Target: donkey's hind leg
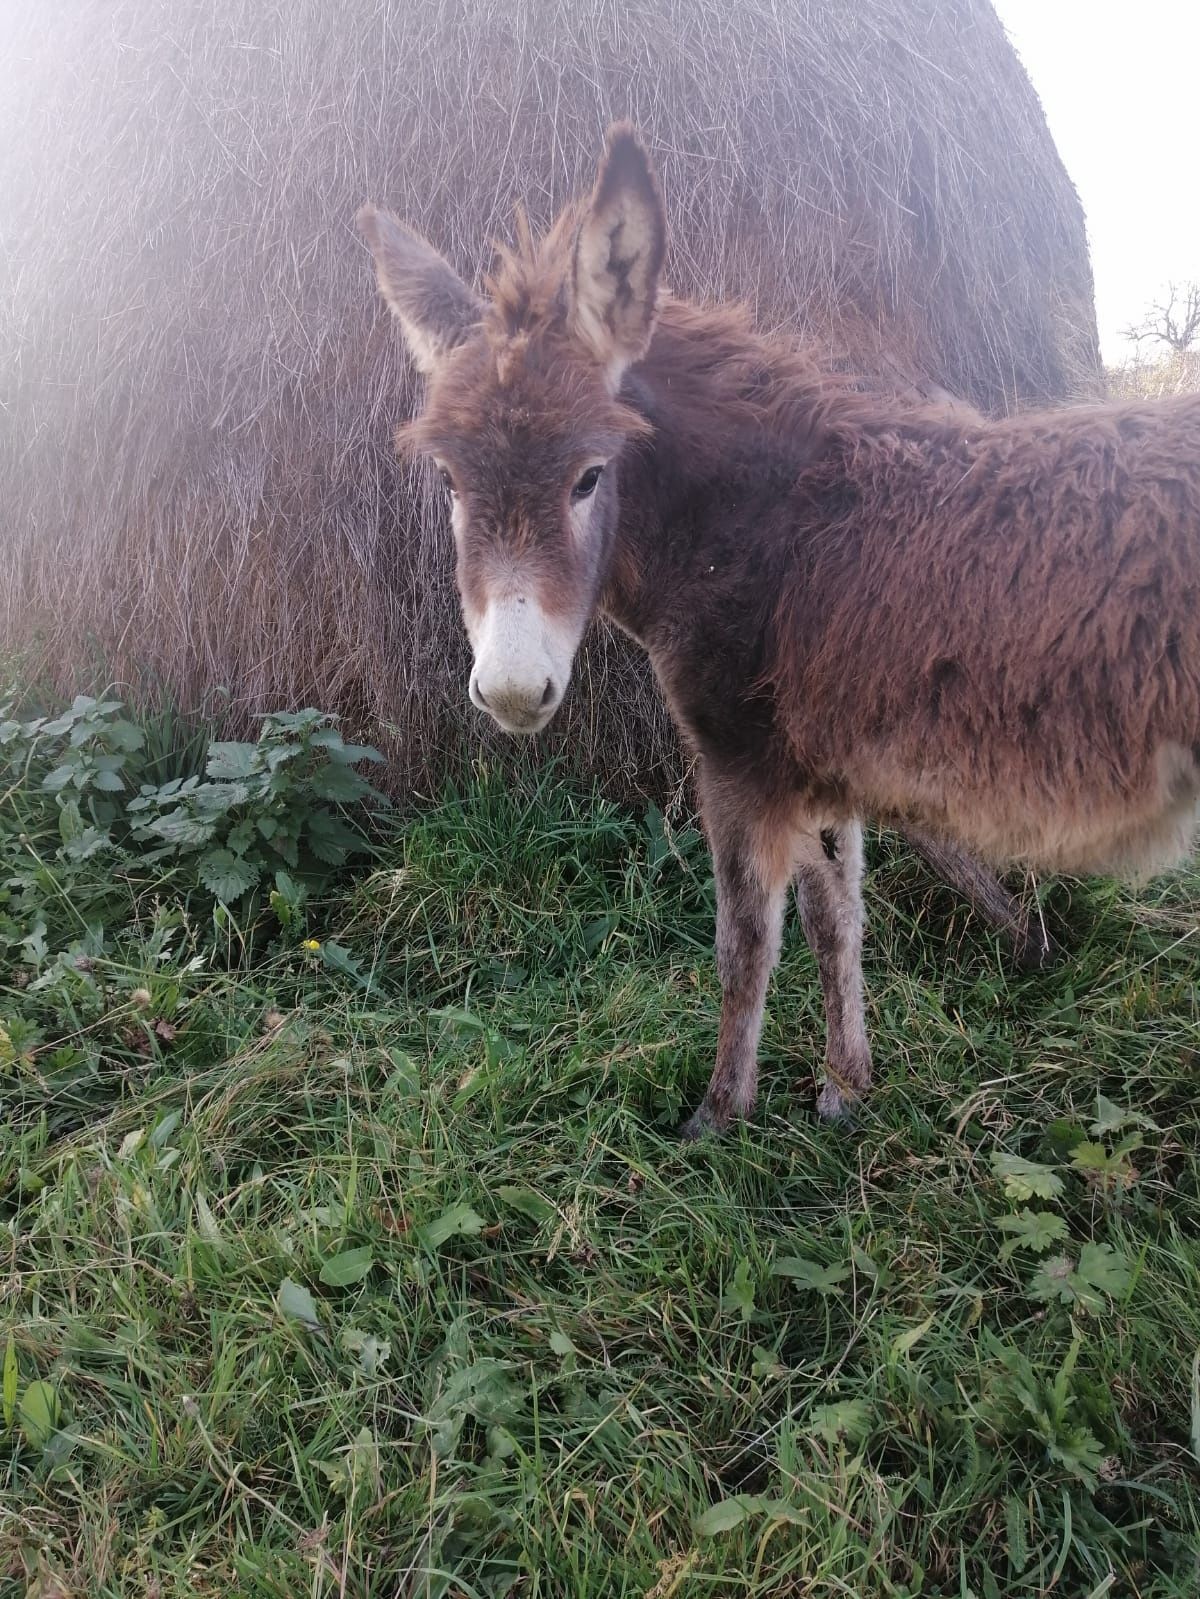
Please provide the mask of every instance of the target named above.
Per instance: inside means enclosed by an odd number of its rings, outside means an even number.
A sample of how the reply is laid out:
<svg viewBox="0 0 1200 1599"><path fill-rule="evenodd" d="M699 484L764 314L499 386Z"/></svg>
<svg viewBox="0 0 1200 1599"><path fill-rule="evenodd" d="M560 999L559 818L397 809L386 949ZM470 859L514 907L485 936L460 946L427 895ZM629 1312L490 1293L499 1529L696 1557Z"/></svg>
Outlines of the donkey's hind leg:
<svg viewBox="0 0 1200 1599"><path fill-rule="evenodd" d="M992 872L961 846L913 827L903 826L898 829L909 844L944 881L965 898L979 917L1007 940L1020 970L1033 971L1049 965L1057 953L1039 914L1035 914L1005 888Z"/></svg>
<svg viewBox="0 0 1200 1599"><path fill-rule="evenodd" d="M845 1115L853 1103L864 1097L870 1083L872 1064L865 1023L861 961L863 918L862 894L863 848L861 825L856 820L801 835L795 883L803 927L816 961L824 998L826 1021L826 1080L817 1099L820 1116L831 1119Z"/></svg>
<svg viewBox="0 0 1200 1599"><path fill-rule="evenodd" d="M794 835L789 821L775 821L756 795L735 782L702 770L699 784L701 807L713 860L717 892L716 956L722 991L716 1062L703 1102L679 1130L684 1138L696 1138L708 1131L718 1131L753 1108L757 1084L757 1051L770 975L778 956L787 889L794 865Z"/></svg>

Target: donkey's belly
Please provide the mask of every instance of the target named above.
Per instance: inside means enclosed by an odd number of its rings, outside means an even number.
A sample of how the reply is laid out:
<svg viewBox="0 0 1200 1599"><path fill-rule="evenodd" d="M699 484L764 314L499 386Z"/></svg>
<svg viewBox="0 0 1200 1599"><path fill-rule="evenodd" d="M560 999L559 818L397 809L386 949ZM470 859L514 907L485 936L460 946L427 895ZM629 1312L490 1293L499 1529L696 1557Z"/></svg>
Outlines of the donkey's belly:
<svg viewBox="0 0 1200 1599"><path fill-rule="evenodd" d="M1036 772L1013 770L1010 783L998 780L981 785L957 772L940 772L930 767L893 773L876 794L877 804L864 807L905 817L955 838L995 865L1025 865L1047 871L1143 878L1181 863L1193 853L1200 810L1200 767L1192 753L1177 744L1164 744L1139 782L1106 789L1099 783L1049 783Z"/></svg>

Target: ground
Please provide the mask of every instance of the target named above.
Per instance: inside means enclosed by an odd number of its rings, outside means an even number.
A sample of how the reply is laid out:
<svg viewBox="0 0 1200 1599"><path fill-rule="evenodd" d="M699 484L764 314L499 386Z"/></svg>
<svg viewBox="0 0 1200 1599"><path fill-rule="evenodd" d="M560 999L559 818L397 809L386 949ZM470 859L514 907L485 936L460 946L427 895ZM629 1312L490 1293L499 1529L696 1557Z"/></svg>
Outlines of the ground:
<svg viewBox="0 0 1200 1599"><path fill-rule="evenodd" d="M1065 951L1051 971L1016 977L992 938L898 846L873 838L866 973L879 1086L853 1127L822 1126L813 1113L821 1040L820 990L793 915L769 1005L759 1111L723 1142L681 1146L672 1129L707 1081L717 1022L710 866L695 828L546 785L524 800L489 775L386 833L374 858L255 945L222 910L181 917L166 886L130 879L123 933L53 969L53 932L0 967L0 1200L7 1434L0 1433L0 1592L31 1595L648 1596L1194 1596L1200 1589L1200 1001L1196 965L1200 879L1181 876L1139 891L1059 883L1045 897Z"/></svg>

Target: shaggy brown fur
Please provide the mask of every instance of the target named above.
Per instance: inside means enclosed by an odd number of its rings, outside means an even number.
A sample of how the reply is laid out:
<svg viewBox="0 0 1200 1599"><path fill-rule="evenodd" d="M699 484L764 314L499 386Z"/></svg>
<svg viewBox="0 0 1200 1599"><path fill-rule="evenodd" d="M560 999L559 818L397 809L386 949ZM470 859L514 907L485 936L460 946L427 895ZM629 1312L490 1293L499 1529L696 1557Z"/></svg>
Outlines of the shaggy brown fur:
<svg viewBox="0 0 1200 1599"><path fill-rule="evenodd" d="M870 1073L860 976L862 817L894 819L965 841L994 858L1076 869L1151 869L1187 851L1200 779L1200 397L986 421L948 406L905 405L860 391L780 341L757 336L737 309L655 302L662 212L644 154L628 130L615 131L591 206L509 260L474 325L442 328L447 351L432 367L427 407L406 440L437 456L455 485L459 578L466 613L493 603L499 565L533 612L584 617L598 605L647 649L676 721L701 757L700 794L718 885L717 954L724 992L715 1071L692 1133L745 1113L754 1101L756 1043L789 883L795 881L826 998L828 1077L820 1108L835 1115L866 1090ZM406 327L428 287L421 274L392 273L375 237L384 288ZM585 515L578 511L582 463L608 462ZM536 731L538 678L525 728ZM600 264L582 278L580 256Z"/></svg>

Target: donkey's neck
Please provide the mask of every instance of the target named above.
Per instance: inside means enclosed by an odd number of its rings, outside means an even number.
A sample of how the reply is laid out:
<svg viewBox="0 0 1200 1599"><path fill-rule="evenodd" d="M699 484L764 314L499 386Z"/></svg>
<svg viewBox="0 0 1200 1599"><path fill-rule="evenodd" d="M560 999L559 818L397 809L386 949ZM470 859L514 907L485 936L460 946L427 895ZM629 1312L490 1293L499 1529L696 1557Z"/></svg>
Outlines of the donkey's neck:
<svg viewBox="0 0 1200 1599"><path fill-rule="evenodd" d="M651 433L629 445L618 461L619 518L602 609L653 653L660 634L703 623L713 603L734 599L758 611L767 592L763 572L769 508L789 494L812 455L815 432L824 426L827 400L807 363L783 346L753 335L737 315L670 304L645 360L627 378L620 397L649 421Z"/></svg>

